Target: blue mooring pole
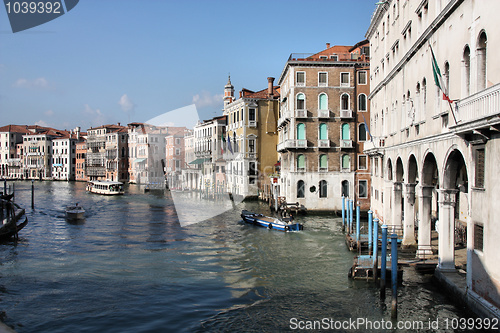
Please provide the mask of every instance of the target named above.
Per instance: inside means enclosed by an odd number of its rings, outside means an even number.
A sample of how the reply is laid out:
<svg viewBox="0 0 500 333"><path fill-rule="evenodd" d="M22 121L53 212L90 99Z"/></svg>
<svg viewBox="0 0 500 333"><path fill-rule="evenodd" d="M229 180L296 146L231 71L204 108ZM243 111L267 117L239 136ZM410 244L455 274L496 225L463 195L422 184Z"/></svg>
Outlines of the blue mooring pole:
<svg viewBox="0 0 500 333"><path fill-rule="evenodd" d="M397 235L392 233L391 238L391 271L392 275L391 279L392 287L392 304L391 317L396 319L397 315L397 291L398 277L397 279L398 273L398 260L397 239Z"/></svg>
<svg viewBox="0 0 500 333"><path fill-rule="evenodd" d="M346 197L342 196L342 226L345 231L345 198Z"/></svg>
<svg viewBox="0 0 500 333"><path fill-rule="evenodd" d="M352 234L353 230L353 220L354 216L353 218L354 213L353 206L353 200L351 199L349 204L350 216L350 230Z"/></svg>
<svg viewBox="0 0 500 333"><path fill-rule="evenodd" d="M374 281L378 280L377 279L378 269L378 223L379 221L376 217L373 221L373 257L374 277Z"/></svg>
<svg viewBox="0 0 500 333"><path fill-rule="evenodd" d="M371 255L372 253L372 230L373 218L373 214L372 210L369 210L368 213L368 251L369 253L367 254Z"/></svg>
<svg viewBox="0 0 500 333"><path fill-rule="evenodd" d="M360 209L359 202L358 205L356 207L356 239L358 250L362 249L361 248L360 243Z"/></svg>
<svg viewBox="0 0 500 333"><path fill-rule="evenodd" d="M382 228L382 234L381 255L381 280L380 291L380 295L382 299L385 299L386 276L386 272L387 248L387 225L383 224L381 228Z"/></svg>

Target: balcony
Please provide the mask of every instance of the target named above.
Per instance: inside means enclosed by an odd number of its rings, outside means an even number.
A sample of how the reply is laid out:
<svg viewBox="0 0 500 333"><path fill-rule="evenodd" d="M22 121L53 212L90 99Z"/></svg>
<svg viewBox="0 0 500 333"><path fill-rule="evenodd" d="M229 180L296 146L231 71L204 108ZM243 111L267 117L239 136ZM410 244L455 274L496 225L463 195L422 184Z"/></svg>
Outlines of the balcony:
<svg viewBox="0 0 500 333"><path fill-rule="evenodd" d="M318 147L321 148L330 148L330 141L328 140L318 140Z"/></svg>
<svg viewBox="0 0 500 333"><path fill-rule="evenodd" d="M290 117L290 111L286 110L282 110L280 113L280 116L278 120L278 126L280 126L285 122L289 121Z"/></svg>
<svg viewBox="0 0 500 333"><path fill-rule="evenodd" d="M348 118L352 118L353 116L352 110L340 110L340 118L346 119Z"/></svg>
<svg viewBox="0 0 500 333"><path fill-rule="evenodd" d="M317 110L318 118L329 118L330 116L330 110L326 109L327 110Z"/></svg>
<svg viewBox="0 0 500 333"><path fill-rule="evenodd" d="M463 123L469 123L484 119L484 118L499 114L500 106L500 83L490 87L457 102L457 106L456 115L458 123L457 127L465 124Z"/></svg>
<svg viewBox="0 0 500 333"><path fill-rule="evenodd" d="M257 127L257 122L254 120L249 120L248 122L248 126L251 127Z"/></svg>
<svg viewBox="0 0 500 333"><path fill-rule="evenodd" d="M289 139L282 142L277 145L277 151L283 151L287 149L303 148L307 148L307 140L299 140Z"/></svg>
<svg viewBox="0 0 500 333"><path fill-rule="evenodd" d="M298 118L307 118L307 110L303 109L301 110L295 110L295 117Z"/></svg>
<svg viewBox="0 0 500 333"><path fill-rule="evenodd" d="M349 148L353 148L353 141L351 140L342 140L340 141L341 145L340 148L349 149Z"/></svg>

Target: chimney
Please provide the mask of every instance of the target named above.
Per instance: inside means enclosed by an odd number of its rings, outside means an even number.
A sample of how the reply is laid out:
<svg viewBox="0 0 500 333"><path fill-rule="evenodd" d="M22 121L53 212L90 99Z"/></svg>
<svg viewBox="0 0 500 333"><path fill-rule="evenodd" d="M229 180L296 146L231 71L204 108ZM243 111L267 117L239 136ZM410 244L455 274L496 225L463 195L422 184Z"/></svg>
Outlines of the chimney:
<svg viewBox="0 0 500 333"><path fill-rule="evenodd" d="M118 122L117 125L120 126L121 126L120 122Z"/></svg>
<svg viewBox="0 0 500 333"><path fill-rule="evenodd" d="M241 99L243 97L243 93L242 89L239 93Z"/></svg>
<svg viewBox="0 0 500 333"><path fill-rule="evenodd" d="M269 77L267 78L268 82L268 94L269 98L272 98L273 96L273 83L275 78L271 77Z"/></svg>
<svg viewBox="0 0 500 333"><path fill-rule="evenodd" d="M330 43L326 43L326 49L329 49L330 47Z"/></svg>
<svg viewBox="0 0 500 333"><path fill-rule="evenodd" d="M80 129L81 129L80 127L76 127L75 129L76 135L76 139L79 140L80 138Z"/></svg>

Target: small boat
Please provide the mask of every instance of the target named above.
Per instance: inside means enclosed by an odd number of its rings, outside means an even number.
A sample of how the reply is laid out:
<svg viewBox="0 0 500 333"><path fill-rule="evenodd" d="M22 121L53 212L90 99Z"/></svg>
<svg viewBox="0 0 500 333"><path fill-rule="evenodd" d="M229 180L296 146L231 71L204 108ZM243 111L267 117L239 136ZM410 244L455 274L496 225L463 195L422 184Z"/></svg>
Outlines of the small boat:
<svg viewBox="0 0 500 333"><path fill-rule="evenodd" d="M298 223L292 223L291 219L280 220L276 218L270 217L265 216L261 214L258 214L243 210L241 216L244 222L252 224L270 229L282 231L286 232L287 231L296 231L303 230L303 225Z"/></svg>
<svg viewBox="0 0 500 333"><path fill-rule="evenodd" d="M0 218L2 222L0 226L0 240L9 240L12 238L18 239L18 232L26 226L28 222L28 220L25 214L25 210L18 205L8 200L0 199Z"/></svg>
<svg viewBox="0 0 500 333"><path fill-rule="evenodd" d="M88 192L105 195L123 195L124 193L123 187L123 183L114 181L90 181L87 185L86 189Z"/></svg>
<svg viewBox="0 0 500 333"><path fill-rule="evenodd" d="M80 206L79 207L77 203L75 206L70 206L66 207L65 211L66 215L66 218L70 220L74 220L83 219L84 217L85 211L83 207Z"/></svg>

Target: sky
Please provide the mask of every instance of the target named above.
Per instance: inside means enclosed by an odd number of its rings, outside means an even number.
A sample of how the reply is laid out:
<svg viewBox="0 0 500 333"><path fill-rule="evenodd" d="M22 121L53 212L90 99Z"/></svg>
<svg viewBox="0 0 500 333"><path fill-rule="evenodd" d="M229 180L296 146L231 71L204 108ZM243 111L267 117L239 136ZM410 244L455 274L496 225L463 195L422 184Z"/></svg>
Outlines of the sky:
<svg viewBox="0 0 500 333"><path fill-rule="evenodd" d="M242 88L258 91L267 88L267 77L275 77L277 82L290 53L315 53L325 49L327 41L332 45L352 45L365 39L371 16L376 7L376 0L267 0L263 1L221 0L81 0L72 10L46 24L13 34L5 6L0 6L0 126L11 124L35 124L68 130L79 126L84 130L104 124L142 122L177 109L175 124L192 127L196 122L191 113L183 114L182 108L194 104L200 119L208 119L222 114L224 86L230 73L236 96Z"/></svg>

